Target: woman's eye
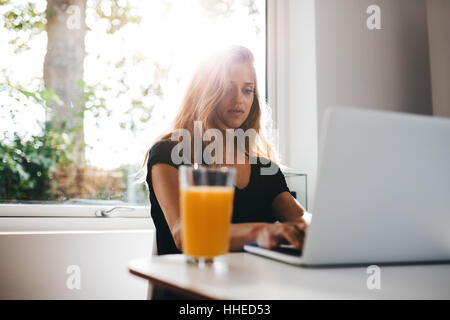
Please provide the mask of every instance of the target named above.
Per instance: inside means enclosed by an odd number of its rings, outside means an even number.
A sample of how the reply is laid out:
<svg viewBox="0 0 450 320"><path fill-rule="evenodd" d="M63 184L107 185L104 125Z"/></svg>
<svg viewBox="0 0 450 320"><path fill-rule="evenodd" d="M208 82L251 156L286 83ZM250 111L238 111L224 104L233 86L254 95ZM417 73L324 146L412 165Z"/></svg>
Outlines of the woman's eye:
<svg viewBox="0 0 450 320"><path fill-rule="evenodd" d="M254 93L254 90L250 89L246 89L245 92L245 94L249 94Z"/></svg>

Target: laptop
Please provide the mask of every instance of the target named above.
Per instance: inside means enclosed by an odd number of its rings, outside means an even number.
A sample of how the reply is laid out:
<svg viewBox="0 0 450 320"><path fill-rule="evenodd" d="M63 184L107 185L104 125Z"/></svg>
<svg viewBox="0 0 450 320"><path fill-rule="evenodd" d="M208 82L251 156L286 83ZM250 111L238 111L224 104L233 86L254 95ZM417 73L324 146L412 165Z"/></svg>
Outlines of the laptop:
<svg viewBox="0 0 450 320"><path fill-rule="evenodd" d="M349 264L385 264L450 261L450 119L397 112L335 107L327 110L325 116L325 131L320 145L321 151L319 159L318 175L312 217L306 234L302 252L286 246L270 250L253 245L245 245L245 251L292 264L304 266L340 265Z"/></svg>

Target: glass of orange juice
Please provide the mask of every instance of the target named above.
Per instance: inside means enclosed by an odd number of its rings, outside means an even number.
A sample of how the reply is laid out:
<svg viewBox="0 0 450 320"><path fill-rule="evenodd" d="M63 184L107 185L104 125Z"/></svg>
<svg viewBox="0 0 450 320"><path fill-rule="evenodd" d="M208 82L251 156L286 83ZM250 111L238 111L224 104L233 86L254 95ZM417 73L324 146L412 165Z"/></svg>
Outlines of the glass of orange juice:
<svg viewBox="0 0 450 320"><path fill-rule="evenodd" d="M182 229L182 251L188 257L188 261L194 263L212 263L216 257L226 254L229 250L229 242L231 219L233 208L235 169L229 168L208 168L196 165L192 166L181 166L179 171L180 189L180 202Z"/></svg>

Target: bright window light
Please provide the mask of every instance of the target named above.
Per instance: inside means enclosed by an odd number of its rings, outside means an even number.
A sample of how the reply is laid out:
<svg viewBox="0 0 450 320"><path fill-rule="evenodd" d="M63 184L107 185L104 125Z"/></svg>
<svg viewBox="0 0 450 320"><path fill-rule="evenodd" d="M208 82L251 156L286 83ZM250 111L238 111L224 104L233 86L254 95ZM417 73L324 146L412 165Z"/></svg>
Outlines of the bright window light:
<svg viewBox="0 0 450 320"><path fill-rule="evenodd" d="M83 115L84 149L85 162L83 172L87 175L94 173L104 177L104 185L98 184L100 180L77 191L69 192L57 186L48 195L48 200L67 200L75 198L114 200L137 203L148 203L146 191L134 183L132 175L142 163L146 151L160 134L168 128L180 105L184 92L196 66L206 55L228 45L241 45L250 49L254 55L261 101L265 100L265 0L162 0L142 1L111 0L107 1L87 0L85 13L87 30L84 40L85 48L83 84L89 97L85 102L86 110ZM46 119L45 106L29 94L44 89L44 59L47 52L47 34L44 30L29 36L30 31L24 28L20 30L13 27L16 20L20 18L30 23L45 16L47 1L15 1L0 7L0 24L8 27L0 27L1 59L7 62L0 67L0 138L2 143L8 144L16 133L25 140L42 133L42 125ZM0 201L13 200L42 200L30 198L1 197ZM33 6L29 14L24 10L31 2ZM62 175L52 175L55 184ZM16 11L18 15L15 21L11 16ZM122 183L111 183L115 179Z"/></svg>

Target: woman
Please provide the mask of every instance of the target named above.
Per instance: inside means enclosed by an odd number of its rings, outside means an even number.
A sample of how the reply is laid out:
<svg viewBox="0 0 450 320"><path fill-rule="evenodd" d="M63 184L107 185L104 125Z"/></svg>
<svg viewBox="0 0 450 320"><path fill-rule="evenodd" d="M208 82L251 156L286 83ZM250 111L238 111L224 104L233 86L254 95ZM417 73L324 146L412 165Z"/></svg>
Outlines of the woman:
<svg viewBox="0 0 450 320"><path fill-rule="evenodd" d="M271 248L283 243L289 243L298 248L302 248L305 231L307 226L302 216L305 210L291 195L286 184L284 176L277 166L274 174L261 174L263 168L273 167L273 152L260 133L260 121L261 113L252 53L244 47L233 46L209 58L198 67L191 81L171 131L162 137L150 150L146 157L147 171L147 182L150 192L151 214L156 227L158 254L180 253L182 248L179 199L178 170L179 165L172 158L172 151L179 141L172 141L173 133L180 129L187 130L194 138L194 122L201 125L202 134L209 129L221 130L224 137L226 131L241 129L245 131L252 130L257 133L259 142L248 139L240 148L235 138L232 143L234 160L240 155L244 155L244 161L233 161L225 166L236 168L236 176L234 206L230 236L230 251L241 251L246 243L256 243L264 247ZM227 152L223 152L223 160L227 157ZM217 160L216 166L222 166Z"/></svg>

